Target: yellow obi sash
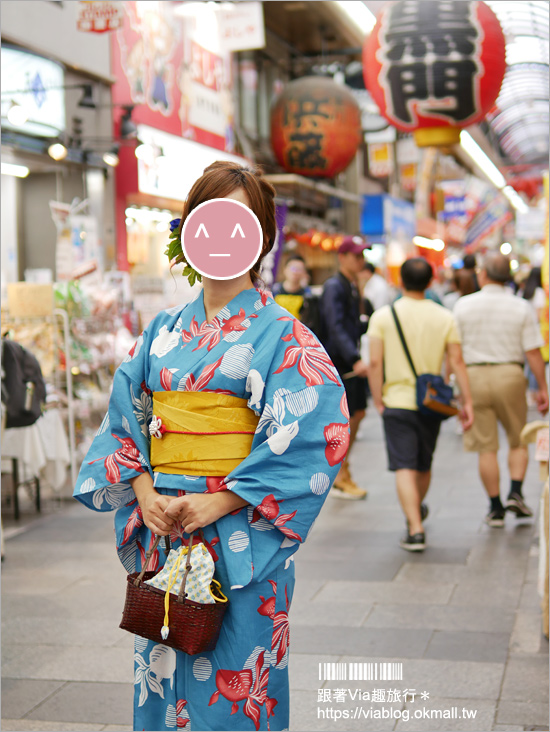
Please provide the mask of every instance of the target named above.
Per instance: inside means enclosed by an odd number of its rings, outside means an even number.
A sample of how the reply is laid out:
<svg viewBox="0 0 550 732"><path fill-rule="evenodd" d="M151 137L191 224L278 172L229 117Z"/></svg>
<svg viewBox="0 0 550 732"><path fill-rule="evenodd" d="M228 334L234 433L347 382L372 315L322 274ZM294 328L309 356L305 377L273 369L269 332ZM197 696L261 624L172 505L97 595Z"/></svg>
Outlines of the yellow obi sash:
<svg viewBox="0 0 550 732"><path fill-rule="evenodd" d="M246 399L211 392L175 391L153 392L153 418L149 428L151 436L151 453L150 458L153 469L163 473L208 476L226 476L249 455L259 418L247 405Z"/></svg>

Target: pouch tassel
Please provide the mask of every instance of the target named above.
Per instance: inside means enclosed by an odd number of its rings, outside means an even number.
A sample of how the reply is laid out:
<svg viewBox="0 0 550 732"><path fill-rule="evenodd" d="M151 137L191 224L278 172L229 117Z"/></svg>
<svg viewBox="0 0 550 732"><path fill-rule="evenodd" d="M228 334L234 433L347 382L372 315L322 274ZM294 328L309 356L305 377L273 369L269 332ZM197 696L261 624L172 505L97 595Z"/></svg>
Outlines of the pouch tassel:
<svg viewBox="0 0 550 732"><path fill-rule="evenodd" d="M167 588L164 601L165 609L164 624L161 629L161 639L166 640L169 634L169 601L170 591L176 582L183 554L187 554L189 550L186 546L186 551L180 551L177 560L173 565L170 571L167 584Z"/></svg>

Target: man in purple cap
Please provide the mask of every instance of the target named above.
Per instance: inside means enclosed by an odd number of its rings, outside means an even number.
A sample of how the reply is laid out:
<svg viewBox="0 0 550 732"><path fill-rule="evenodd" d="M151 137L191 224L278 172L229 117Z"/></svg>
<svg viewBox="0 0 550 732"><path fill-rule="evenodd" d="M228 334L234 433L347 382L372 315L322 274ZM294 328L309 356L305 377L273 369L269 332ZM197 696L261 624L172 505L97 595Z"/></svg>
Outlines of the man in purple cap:
<svg viewBox="0 0 550 732"><path fill-rule="evenodd" d="M366 330L366 322L361 321L361 300L357 285L357 275L364 267L364 250L368 247L361 238L348 236L344 238L338 250L339 272L325 282L321 302L321 310L324 323L325 336L322 342L341 377L346 393L350 415L350 440L348 453L335 480L331 494L335 497L350 500L366 499L367 491L360 488L350 475L348 458L361 421L365 415L367 400L367 384L368 368L360 354L360 337Z"/></svg>

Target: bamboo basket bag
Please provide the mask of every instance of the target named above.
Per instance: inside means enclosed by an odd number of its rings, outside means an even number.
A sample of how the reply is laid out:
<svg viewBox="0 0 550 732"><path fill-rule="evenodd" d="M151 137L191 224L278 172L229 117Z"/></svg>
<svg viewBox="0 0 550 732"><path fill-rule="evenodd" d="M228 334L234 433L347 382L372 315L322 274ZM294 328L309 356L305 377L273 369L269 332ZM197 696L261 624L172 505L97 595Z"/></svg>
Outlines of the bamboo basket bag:
<svg viewBox="0 0 550 732"><path fill-rule="evenodd" d="M218 597L216 585L212 582L211 589L215 602L208 604L198 603L187 598L185 588L188 575L192 568L191 556L193 544L193 532L189 537L189 545L183 578L177 595L145 583L159 572L146 571L151 556L158 547L161 537L157 536L154 543L146 554L146 559L142 571L132 573L127 576L126 597L120 628L132 633L191 655L214 650L220 633L222 621L229 602ZM169 626L165 625L165 618L169 616ZM167 553L169 548L169 540L166 536Z"/></svg>

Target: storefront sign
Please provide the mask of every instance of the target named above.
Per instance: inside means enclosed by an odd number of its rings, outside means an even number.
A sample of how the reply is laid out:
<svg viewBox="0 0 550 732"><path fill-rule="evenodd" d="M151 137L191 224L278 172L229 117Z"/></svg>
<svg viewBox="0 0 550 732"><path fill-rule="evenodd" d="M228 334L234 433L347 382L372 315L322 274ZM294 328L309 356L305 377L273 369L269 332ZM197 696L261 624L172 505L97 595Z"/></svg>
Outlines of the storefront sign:
<svg viewBox="0 0 550 732"><path fill-rule="evenodd" d="M228 160L247 165L246 159L225 152L178 137L144 125L138 125L138 136L141 141L149 144L156 150L162 149L163 156L146 160L138 159L138 187L140 192L156 196L184 201L194 183L202 174L205 168L217 160Z"/></svg>
<svg viewBox="0 0 550 732"><path fill-rule="evenodd" d="M394 159L392 146L387 143L370 143L367 145L368 153L368 157L369 173L374 177L387 177L392 174L394 167Z"/></svg>
<svg viewBox="0 0 550 732"><path fill-rule="evenodd" d="M386 235L393 240L407 243L411 241L416 232L416 221L414 205L411 203L386 194L378 195L363 195L364 202L362 213L360 230L362 234L373 236Z"/></svg>
<svg viewBox="0 0 550 732"><path fill-rule="evenodd" d="M225 51L238 51L265 47L265 38L262 2L238 2L222 4L217 12L219 23L220 41Z"/></svg>
<svg viewBox="0 0 550 732"><path fill-rule="evenodd" d="M122 27L123 17L123 11L121 2L114 2L103 0L83 0L79 3L77 23L77 28L79 31L100 33L112 31Z"/></svg>
<svg viewBox="0 0 550 732"><path fill-rule="evenodd" d="M1 85L2 89L1 108L1 121L2 129L9 129L28 135L44 137L58 137L65 129L64 71L61 65L48 59L19 49L1 46ZM8 112L13 104L21 105L28 119L22 125L13 125L8 118Z"/></svg>

